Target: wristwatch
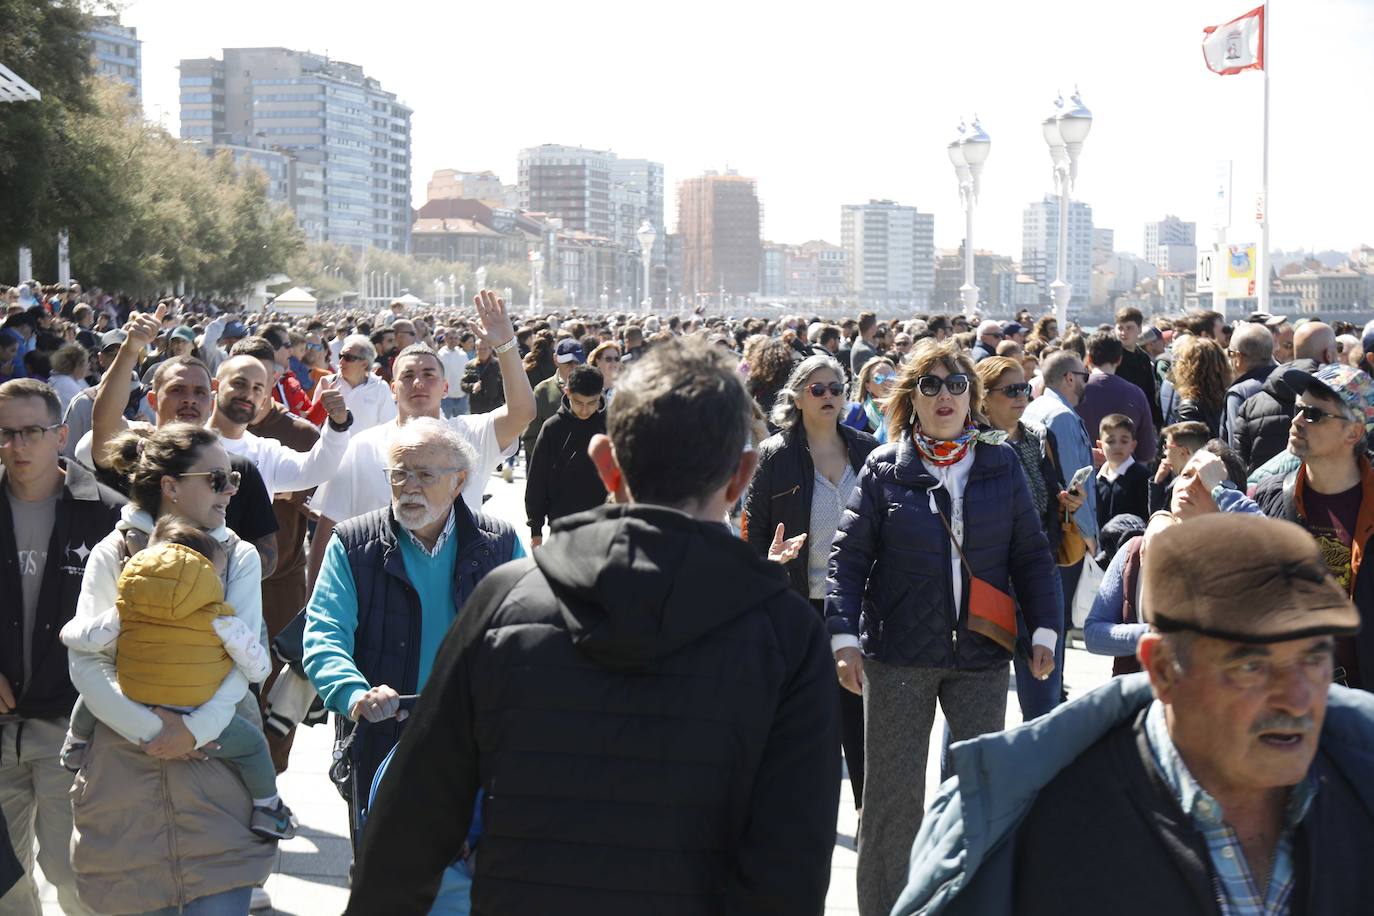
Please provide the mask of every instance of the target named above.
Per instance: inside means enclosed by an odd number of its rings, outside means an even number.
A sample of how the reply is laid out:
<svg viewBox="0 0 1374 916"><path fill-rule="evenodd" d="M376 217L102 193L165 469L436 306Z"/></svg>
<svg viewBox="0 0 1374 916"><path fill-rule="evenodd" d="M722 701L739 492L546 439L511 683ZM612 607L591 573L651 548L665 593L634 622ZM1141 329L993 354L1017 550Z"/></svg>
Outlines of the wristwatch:
<svg viewBox="0 0 1374 916"><path fill-rule="evenodd" d="M336 424L332 417L329 417L329 424L330 428L337 432L344 432L350 429L354 421L354 418L350 410L347 415L346 421L342 424Z"/></svg>
<svg viewBox="0 0 1374 916"><path fill-rule="evenodd" d="M517 346L517 339L513 336L512 338L500 346L494 347L493 351L496 355L500 355L511 350Z"/></svg>

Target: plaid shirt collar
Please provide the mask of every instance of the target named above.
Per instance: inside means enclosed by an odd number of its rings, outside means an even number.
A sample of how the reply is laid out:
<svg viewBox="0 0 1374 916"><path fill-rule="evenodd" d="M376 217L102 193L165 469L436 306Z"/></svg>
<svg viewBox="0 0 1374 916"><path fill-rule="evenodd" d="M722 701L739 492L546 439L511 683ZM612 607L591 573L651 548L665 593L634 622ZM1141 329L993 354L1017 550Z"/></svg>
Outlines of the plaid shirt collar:
<svg viewBox="0 0 1374 916"><path fill-rule="evenodd" d="M1297 826L1308 813L1318 784L1311 773L1290 790L1281 834L1276 849L1267 891L1261 892L1245 858L1243 848L1235 831L1225 820L1222 808L1212 796L1195 781L1169 735L1162 702L1155 699L1146 714L1145 732L1156 763L1176 799L1205 841L1211 863L1215 888L1222 916L1286 916L1289 912L1294 883L1294 836Z"/></svg>
<svg viewBox="0 0 1374 916"><path fill-rule="evenodd" d="M433 558L440 553L455 530L456 513L450 508L448 519L443 530L437 539L432 549L428 547L408 528L397 523L416 548L428 557Z"/></svg>

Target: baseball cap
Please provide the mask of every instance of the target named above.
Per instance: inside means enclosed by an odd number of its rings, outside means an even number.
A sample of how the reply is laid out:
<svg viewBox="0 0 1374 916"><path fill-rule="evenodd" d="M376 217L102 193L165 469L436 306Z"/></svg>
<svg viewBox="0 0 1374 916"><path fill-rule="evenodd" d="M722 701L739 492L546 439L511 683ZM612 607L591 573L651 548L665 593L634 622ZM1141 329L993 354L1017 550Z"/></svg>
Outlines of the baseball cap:
<svg viewBox="0 0 1374 916"><path fill-rule="evenodd" d="M1360 615L1331 572L1311 534L1292 522L1243 514L1218 513L1190 520L1159 532L1144 554L1142 604L1147 622L1162 632L1185 630L1229 641L1264 644L1323 635L1353 634L1360 629Z"/></svg>
<svg viewBox="0 0 1374 916"><path fill-rule="evenodd" d="M114 329L103 334L100 338L100 349L104 350L114 347L120 346L127 338L127 333L121 329Z"/></svg>
<svg viewBox="0 0 1374 916"><path fill-rule="evenodd" d="M1153 325L1146 325L1141 331L1137 338L1137 344L1148 344L1160 339L1160 333Z"/></svg>
<svg viewBox="0 0 1374 916"><path fill-rule="evenodd" d="M566 339L559 342L556 349L556 362L561 364L575 362L580 364L585 362L585 354L583 349L577 341L570 339Z"/></svg>
<svg viewBox="0 0 1374 916"><path fill-rule="evenodd" d="M1018 322L1014 321L1010 321L1002 324L1002 331L1004 336L1009 336L1020 333L1024 333L1028 330Z"/></svg>
<svg viewBox="0 0 1374 916"><path fill-rule="evenodd" d="M241 339L248 336L248 332L246 326L240 321L230 321L226 324L221 336L225 338Z"/></svg>
<svg viewBox="0 0 1374 916"><path fill-rule="evenodd" d="M1284 372L1281 380L1298 395L1311 390L1321 396L1341 401L1353 413L1353 418L1363 422L1367 433L1374 429L1374 379L1364 372L1346 364L1334 363L1323 366L1313 374L1299 369L1290 369Z"/></svg>
<svg viewBox="0 0 1374 916"><path fill-rule="evenodd" d="M184 325L176 327L171 333L169 337L181 339L194 344L195 340L195 333L193 329Z"/></svg>

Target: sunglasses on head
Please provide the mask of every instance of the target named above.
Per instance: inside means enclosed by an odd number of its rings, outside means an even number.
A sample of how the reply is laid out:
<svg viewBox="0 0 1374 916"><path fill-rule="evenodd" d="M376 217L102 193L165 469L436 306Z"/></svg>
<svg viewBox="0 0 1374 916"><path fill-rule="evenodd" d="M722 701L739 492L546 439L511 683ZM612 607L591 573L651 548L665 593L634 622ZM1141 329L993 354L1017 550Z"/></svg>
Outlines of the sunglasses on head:
<svg viewBox="0 0 1374 916"><path fill-rule="evenodd" d="M943 389L948 389L949 393L954 396L962 395L968 390L970 382L968 376L963 374L955 374L944 378L936 375L926 375L918 378L916 385L918 392L927 397L937 397Z"/></svg>
<svg viewBox="0 0 1374 916"><path fill-rule="evenodd" d="M838 397L842 395L844 391L844 386L838 382L832 382L827 384L819 383L814 383L807 386L807 389L813 397L819 398L825 396L828 392L830 395Z"/></svg>
<svg viewBox="0 0 1374 916"><path fill-rule="evenodd" d="M222 469L215 469L210 471L178 474L178 478L206 477L213 492L220 495L231 486L237 491L242 475L237 471L226 471Z"/></svg>
<svg viewBox="0 0 1374 916"><path fill-rule="evenodd" d="M1004 393L1007 398L1027 397L1031 394L1032 388L1031 383L1017 383L989 388L988 391L999 391Z"/></svg>
<svg viewBox="0 0 1374 916"><path fill-rule="evenodd" d="M1313 405L1297 405L1297 413L1309 424L1316 424L1327 418L1332 418L1344 420L1350 420L1343 412L1331 412Z"/></svg>

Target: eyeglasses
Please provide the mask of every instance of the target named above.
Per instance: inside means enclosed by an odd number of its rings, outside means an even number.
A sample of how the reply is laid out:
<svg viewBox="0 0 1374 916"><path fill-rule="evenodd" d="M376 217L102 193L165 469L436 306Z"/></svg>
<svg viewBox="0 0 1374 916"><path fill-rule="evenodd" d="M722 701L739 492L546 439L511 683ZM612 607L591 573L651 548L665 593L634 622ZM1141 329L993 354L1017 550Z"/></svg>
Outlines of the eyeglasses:
<svg viewBox="0 0 1374 916"><path fill-rule="evenodd" d="M387 475L390 486L397 487L407 485L410 481L415 480L423 487L434 486L443 476L459 472L462 468L421 468L415 469L399 467L386 467L382 469Z"/></svg>
<svg viewBox="0 0 1374 916"><path fill-rule="evenodd" d="M16 438L24 445L32 445L39 441L50 431L61 427L65 424L58 423L45 427L36 425L19 428L0 428L0 447L9 447Z"/></svg>
<svg viewBox="0 0 1374 916"><path fill-rule="evenodd" d="M1304 421L1309 424L1316 424L1327 418L1332 418L1350 421L1350 417L1343 412L1329 412L1313 405L1297 405L1297 413L1301 415Z"/></svg>
<svg viewBox="0 0 1374 916"><path fill-rule="evenodd" d="M1090 379L1091 373L1084 370L1071 370L1066 373L1068 375L1073 375L1081 377L1085 382Z"/></svg>
<svg viewBox="0 0 1374 916"><path fill-rule="evenodd" d="M322 344L312 343L307 344L308 349L318 351L322 351L324 348Z"/></svg>
<svg viewBox="0 0 1374 916"><path fill-rule="evenodd" d="M222 469L215 469L210 471L178 474L178 478L206 477L213 492L220 495L230 488L237 490L242 477L238 471L226 471Z"/></svg>
<svg viewBox="0 0 1374 916"><path fill-rule="evenodd" d="M963 374L954 374L945 378L935 375L927 375L919 377L916 384L918 392L927 397L937 397L943 389L947 389L952 396L960 396L968 390L970 382L968 376Z"/></svg>
<svg viewBox="0 0 1374 916"><path fill-rule="evenodd" d="M827 384L819 383L814 383L807 386L807 389L813 397L819 398L824 396L828 393L833 396L838 397L842 395L844 391L844 386L838 382L832 382Z"/></svg>
<svg viewBox="0 0 1374 916"><path fill-rule="evenodd" d="M895 374L889 373L875 373L871 380L875 384L882 385L894 381L896 378Z"/></svg>
<svg viewBox="0 0 1374 916"><path fill-rule="evenodd" d="M1017 383L1001 386L988 388L988 392L998 391L1003 392L1007 398L1014 399L1020 397L1027 397L1031 394L1032 388L1031 383Z"/></svg>
<svg viewBox="0 0 1374 916"><path fill-rule="evenodd" d="M348 353L342 353L339 358L345 362L367 362L368 358L365 356Z"/></svg>

